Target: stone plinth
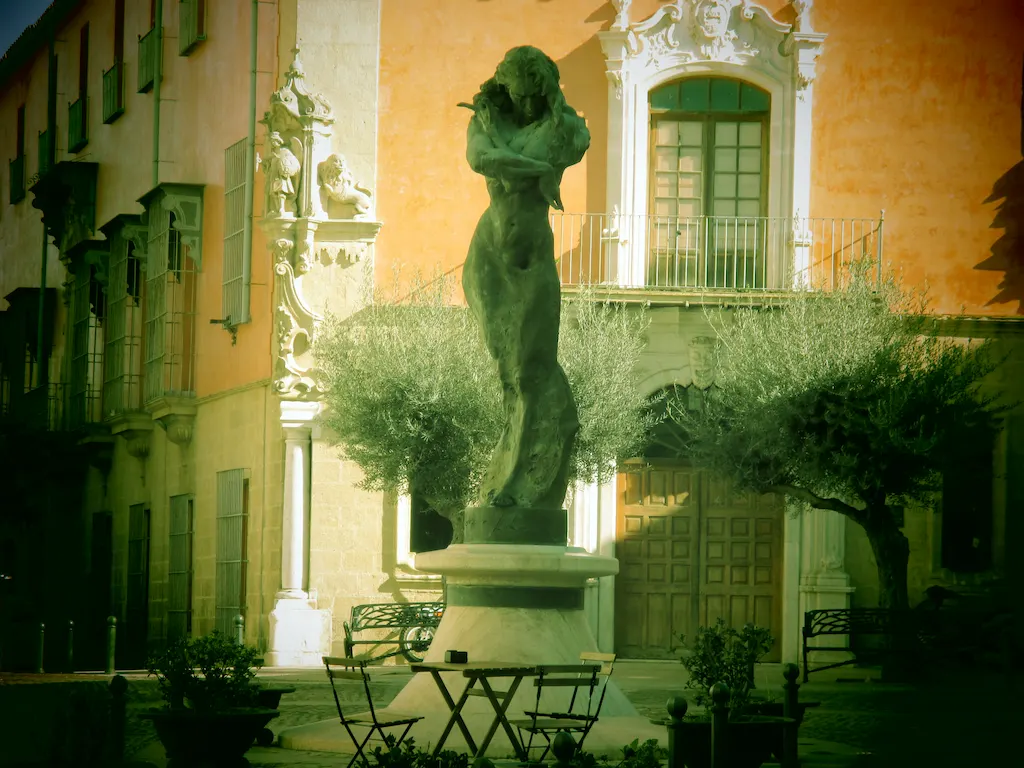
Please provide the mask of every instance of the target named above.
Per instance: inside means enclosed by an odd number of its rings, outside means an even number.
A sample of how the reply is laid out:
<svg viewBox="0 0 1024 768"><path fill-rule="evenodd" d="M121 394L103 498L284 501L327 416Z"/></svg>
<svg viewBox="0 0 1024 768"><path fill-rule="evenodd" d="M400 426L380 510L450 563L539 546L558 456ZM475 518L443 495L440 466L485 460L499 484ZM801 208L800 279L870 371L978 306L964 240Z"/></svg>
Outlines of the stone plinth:
<svg viewBox="0 0 1024 768"><path fill-rule="evenodd" d="M331 611L317 609L315 600L280 598L270 614L270 649L266 655L266 666L322 666L322 657L330 647L332 627Z"/></svg>
<svg viewBox="0 0 1024 768"><path fill-rule="evenodd" d="M598 650L583 609L583 588L588 578L615 575L619 565L615 558L590 554L581 548L549 545L511 544L463 544L416 556L416 569L446 576L448 605L425 660L442 662L446 650L466 650L470 661L516 662L534 665L579 663L580 652ZM664 729L650 726L616 685L613 674L598 722L588 738L587 749L616 751L635 737L664 738ZM430 674L416 674L388 707L394 711L425 716L410 732L420 746L436 743L450 714ZM352 747L335 721L283 730L280 741L283 747L345 752ZM474 738L481 741L495 715L487 699L472 697L462 712ZM536 689L526 677L508 709L512 719L536 705ZM490 757L511 755L511 744L500 729L487 751ZM558 691L545 695L542 705L564 710L572 692ZM467 681L458 673L444 674L445 683L454 699L458 698ZM445 747L465 749L465 743L457 727L449 737ZM494 690L505 690L505 680L492 680Z"/></svg>

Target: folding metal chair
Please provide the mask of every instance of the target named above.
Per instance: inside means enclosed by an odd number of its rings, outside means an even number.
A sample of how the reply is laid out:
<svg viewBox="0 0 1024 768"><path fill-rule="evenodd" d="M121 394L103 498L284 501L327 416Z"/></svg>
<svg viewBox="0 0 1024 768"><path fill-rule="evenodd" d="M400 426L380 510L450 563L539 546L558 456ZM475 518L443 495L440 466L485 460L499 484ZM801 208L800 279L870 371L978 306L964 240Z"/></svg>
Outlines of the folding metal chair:
<svg viewBox="0 0 1024 768"><path fill-rule="evenodd" d="M371 764L364 751L365 744L377 733L392 752L399 747L414 724L423 718L419 716L400 714L390 711L386 708L375 710L369 686L370 676L366 669L367 659L332 657L321 657L325 665L341 724L345 727L356 749L356 753L345 767L349 768L360 758L368 768ZM337 679L362 681L369 710L353 715L346 716L334 682ZM369 728L366 736L360 741L352 728ZM386 729L403 727L396 739L393 734L385 733Z"/></svg>
<svg viewBox="0 0 1024 768"><path fill-rule="evenodd" d="M542 735L545 740L544 749L538 760L543 761L552 746L552 736L561 731L580 734L576 744L576 752L580 751L589 732L598 719L614 664L615 654L585 652L580 655L581 665L551 665L539 667L539 673L534 683L537 690L537 700L534 710L525 712L528 718L511 721L519 730L520 734L525 731L531 734L524 750L529 755L535 735ZM541 697L545 688L568 687L573 690L565 711L541 711ZM600 662L600 667L596 668L594 662ZM586 689L585 694L581 695L581 689Z"/></svg>

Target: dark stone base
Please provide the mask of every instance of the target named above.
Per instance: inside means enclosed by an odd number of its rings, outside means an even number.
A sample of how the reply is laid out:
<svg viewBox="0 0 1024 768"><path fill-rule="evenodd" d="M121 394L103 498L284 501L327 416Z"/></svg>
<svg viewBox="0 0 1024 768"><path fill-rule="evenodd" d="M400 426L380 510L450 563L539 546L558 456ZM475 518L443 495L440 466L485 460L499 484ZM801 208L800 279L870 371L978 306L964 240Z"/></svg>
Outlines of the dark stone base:
<svg viewBox="0 0 1024 768"><path fill-rule="evenodd" d="M567 511L559 509L555 510L512 507L475 507L465 510L464 544L510 544L566 546L568 541L567 522Z"/></svg>
<svg viewBox="0 0 1024 768"><path fill-rule="evenodd" d="M485 585L448 585L447 590L447 601L449 606L570 610L584 610L584 588L574 587L504 586Z"/></svg>

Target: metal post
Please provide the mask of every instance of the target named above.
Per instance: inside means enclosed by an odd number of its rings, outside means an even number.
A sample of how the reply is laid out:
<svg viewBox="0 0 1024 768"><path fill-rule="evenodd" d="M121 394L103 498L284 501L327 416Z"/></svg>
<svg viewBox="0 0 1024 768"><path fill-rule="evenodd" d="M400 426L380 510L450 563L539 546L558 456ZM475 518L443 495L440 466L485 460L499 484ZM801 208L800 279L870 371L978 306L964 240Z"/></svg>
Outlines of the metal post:
<svg viewBox="0 0 1024 768"><path fill-rule="evenodd" d="M45 624L40 622L38 626L38 638L37 655L36 672L40 674L44 673L44 661L45 639Z"/></svg>
<svg viewBox="0 0 1024 768"><path fill-rule="evenodd" d="M244 618L242 615L238 615L234 618L235 634L235 638L238 645L244 645Z"/></svg>
<svg viewBox="0 0 1024 768"><path fill-rule="evenodd" d="M798 745L799 711L798 695L799 685L797 681L799 670L796 664L788 663L783 667L783 674L785 681L783 687L784 691L783 712L784 717L790 720L784 724L784 736L782 762L782 768L799 768Z"/></svg>
<svg viewBox="0 0 1024 768"><path fill-rule="evenodd" d="M667 723L668 737L668 768L684 768L684 761L683 744L681 731L682 723L688 708L688 703L683 696L673 696L668 700L666 708L671 720Z"/></svg>
<svg viewBox="0 0 1024 768"><path fill-rule="evenodd" d="M108 616L107 621L107 636L105 672L109 675L114 674L115 670L116 638L116 617L112 616Z"/></svg>
<svg viewBox="0 0 1024 768"><path fill-rule="evenodd" d="M885 215L885 209L881 209L880 214L877 231L876 252L876 288L880 290L882 279L883 236L884 219Z"/></svg>
<svg viewBox="0 0 1024 768"><path fill-rule="evenodd" d="M125 745L126 695L128 684L126 678L121 675L116 675L111 681L109 688L111 695L110 714L109 743L108 754L111 766L120 766L123 760Z"/></svg>
<svg viewBox="0 0 1024 768"><path fill-rule="evenodd" d="M66 649L66 656L65 665L67 673L72 673L74 670L74 624L73 620L69 620L68 625Z"/></svg>
<svg viewBox="0 0 1024 768"><path fill-rule="evenodd" d="M728 768L728 731L729 701L730 691L728 686L722 682L718 682L711 687L710 692L712 703L711 709L712 715L711 738L711 768Z"/></svg>

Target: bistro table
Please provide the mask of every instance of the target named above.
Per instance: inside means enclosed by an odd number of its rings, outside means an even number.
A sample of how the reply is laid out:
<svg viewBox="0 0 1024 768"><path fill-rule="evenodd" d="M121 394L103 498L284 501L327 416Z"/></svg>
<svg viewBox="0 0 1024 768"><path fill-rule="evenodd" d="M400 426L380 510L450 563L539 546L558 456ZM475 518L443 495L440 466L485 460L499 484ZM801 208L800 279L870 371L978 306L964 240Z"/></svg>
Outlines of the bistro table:
<svg viewBox="0 0 1024 768"><path fill-rule="evenodd" d="M522 680L539 674L538 665L485 661L460 664L444 662L423 662L410 664L410 670L415 673L426 672L430 673L451 712L451 716L433 751L434 756L438 755L453 727L457 724L475 760L484 755L499 726L503 727L518 758L526 763L527 755L514 729L507 719L506 712ZM474 695L486 697L495 711L495 718L483 740L478 748L462 716L462 710L469 698ZM448 672L460 672L468 681L458 701L454 701L445 684L441 674ZM510 682L507 691L493 691L490 680L495 678L508 678ZM474 689L478 682L481 688Z"/></svg>

